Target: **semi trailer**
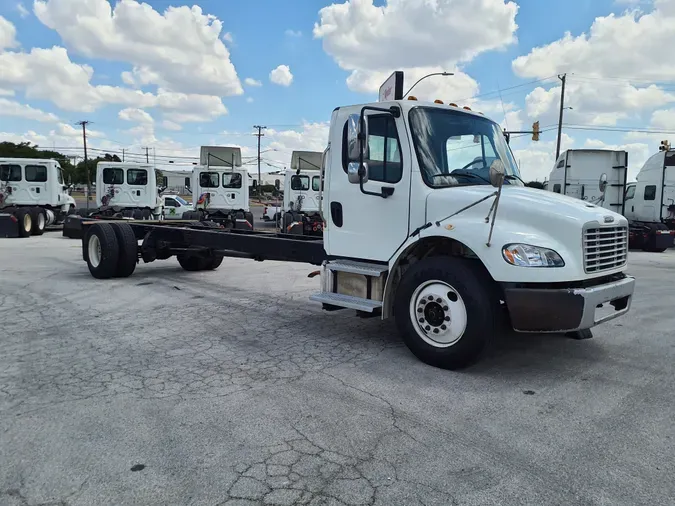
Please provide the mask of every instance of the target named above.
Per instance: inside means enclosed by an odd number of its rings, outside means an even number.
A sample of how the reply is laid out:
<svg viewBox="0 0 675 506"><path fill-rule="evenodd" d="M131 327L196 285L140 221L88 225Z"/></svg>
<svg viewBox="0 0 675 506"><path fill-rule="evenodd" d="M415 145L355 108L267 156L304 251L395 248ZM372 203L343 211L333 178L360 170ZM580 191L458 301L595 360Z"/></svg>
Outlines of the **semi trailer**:
<svg viewBox="0 0 675 506"><path fill-rule="evenodd" d="M0 237L26 237L43 234L47 226L62 223L70 213L75 212L76 206L75 200L68 194L68 187L65 183L62 169L58 161L52 159L0 158Z"/></svg>
<svg viewBox="0 0 675 506"><path fill-rule="evenodd" d="M354 310L360 315L395 319L404 343L422 362L451 370L476 362L490 340L505 325L519 332L561 332L577 338L590 337L591 327L628 313L636 280L627 274L628 222L623 216L594 204L523 185L513 156L498 123L466 108L402 99L397 91L395 100L335 108L331 116L328 147L323 153L320 174L324 181L319 208L325 224L323 237L231 229L212 229L208 222L83 222L82 256L94 278L129 277L139 261L150 262L175 256L185 271L215 270L226 257L299 262L319 267L309 275L320 277L318 292L309 298L327 311Z"/></svg>

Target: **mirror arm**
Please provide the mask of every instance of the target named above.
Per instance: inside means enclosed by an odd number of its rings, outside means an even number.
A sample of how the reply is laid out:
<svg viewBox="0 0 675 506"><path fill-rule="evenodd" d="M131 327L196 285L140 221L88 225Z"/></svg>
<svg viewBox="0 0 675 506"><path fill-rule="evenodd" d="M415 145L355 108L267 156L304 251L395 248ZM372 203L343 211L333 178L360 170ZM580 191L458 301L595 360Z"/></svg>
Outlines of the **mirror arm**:
<svg viewBox="0 0 675 506"><path fill-rule="evenodd" d="M364 177L360 176L360 181L359 183L361 192L366 195L377 196L385 199L394 194L395 188L391 187L381 187L381 192L373 192L365 190L363 186L363 178Z"/></svg>

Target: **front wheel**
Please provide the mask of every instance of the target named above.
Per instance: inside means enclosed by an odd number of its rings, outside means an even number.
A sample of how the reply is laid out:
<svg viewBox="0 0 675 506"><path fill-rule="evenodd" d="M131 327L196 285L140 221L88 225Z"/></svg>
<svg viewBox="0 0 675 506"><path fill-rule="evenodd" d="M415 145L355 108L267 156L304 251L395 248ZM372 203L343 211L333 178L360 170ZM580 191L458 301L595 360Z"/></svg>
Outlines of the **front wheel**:
<svg viewBox="0 0 675 506"><path fill-rule="evenodd" d="M495 332L495 310L496 302L491 295L493 291L492 281L474 261L459 258L433 257L416 263L405 274L397 290L394 309L397 325L405 343L415 356L427 364L444 369L458 369L470 365L476 361Z"/></svg>

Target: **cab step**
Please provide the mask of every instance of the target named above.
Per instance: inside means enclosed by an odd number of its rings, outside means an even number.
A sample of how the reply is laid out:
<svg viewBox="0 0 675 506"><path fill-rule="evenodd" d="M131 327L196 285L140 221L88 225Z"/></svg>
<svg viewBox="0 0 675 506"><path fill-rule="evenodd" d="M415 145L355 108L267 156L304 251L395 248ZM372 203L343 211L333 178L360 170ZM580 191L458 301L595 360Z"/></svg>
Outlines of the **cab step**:
<svg viewBox="0 0 675 506"><path fill-rule="evenodd" d="M325 267L334 272L343 272L369 276L379 277L384 273L388 271L388 266L384 264L380 264L364 262L360 262L351 260L335 260L327 263Z"/></svg>
<svg viewBox="0 0 675 506"><path fill-rule="evenodd" d="M310 300L333 306L337 306L356 310L371 313L382 307L382 302L346 295L334 293L327 293L318 293L310 296Z"/></svg>

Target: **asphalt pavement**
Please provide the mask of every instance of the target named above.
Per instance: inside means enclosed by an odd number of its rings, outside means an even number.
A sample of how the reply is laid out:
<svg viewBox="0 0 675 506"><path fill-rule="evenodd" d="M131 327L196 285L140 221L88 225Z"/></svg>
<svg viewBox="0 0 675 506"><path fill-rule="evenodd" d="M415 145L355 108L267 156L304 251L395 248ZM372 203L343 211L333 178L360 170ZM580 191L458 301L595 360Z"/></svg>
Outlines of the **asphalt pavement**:
<svg viewBox="0 0 675 506"><path fill-rule="evenodd" d="M630 315L597 327L592 341L574 341L558 335L502 335L481 363L463 372L442 371L421 363L403 346L392 323L355 317L350 310L327 314L306 297L319 289L319 280L306 278L313 266L229 259L215 272L184 272L174 259L140 266L130 279L93 280L81 258L81 244L52 233L41 237L0 241L0 505L250 505L254 504L369 505L668 505L675 496L675 404L674 285L675 254L630 253L630 271L639 281Z"/></svg>

